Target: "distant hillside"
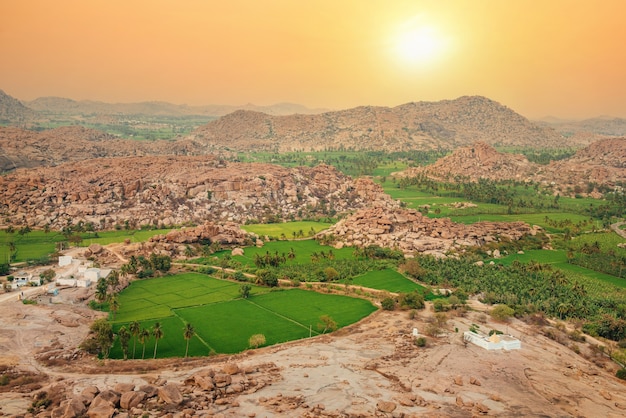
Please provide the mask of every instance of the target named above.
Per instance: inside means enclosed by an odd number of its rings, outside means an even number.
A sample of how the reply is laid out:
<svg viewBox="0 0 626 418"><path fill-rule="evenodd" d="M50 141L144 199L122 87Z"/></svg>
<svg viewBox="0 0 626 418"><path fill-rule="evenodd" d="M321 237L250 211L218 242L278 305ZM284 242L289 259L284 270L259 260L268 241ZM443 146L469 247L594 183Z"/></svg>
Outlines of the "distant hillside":
<svg viewBox="0 0 626 418"><path fill-rule="evenodd" d="M497 102L478 96L468 96L452 100L408 103L394 108L368 106L314 115L275 116L251 111L238 111L211 122L197 129L189 137L215 149L279 151L341 149L398 151L410 149L432 149L443 148L452 149L479 141L493 145L522 147L553 148L570 146L567 140L551 128L541 127Z"/></svg>
<svg viewBox="0 0 626 418"><path fill-rule="evenodd" d="M0 172L10 171L19 168L29 168L41 166L53 166L68 162L74 162L96 158L109 157L153 155L201 155L205 153L204 149L198 145L185 140L174 141L153 141L149 142L120 139L100 131L76 126L58 128L39 132L12 127L0 127Z"/></svg>
<svg viewBox="0 0 626 418"><path fill-rule="evenodd" d="M587 191L587 186L591 183L612 187L619 183L626 182L626 138L611 138L599 140L580 150L570 158L558 161L554 161L547 165L539 165L528 161L525 156L498 152L486 143L476 143L470 146L460 148L429 166L411 168L395 175L413 177L423 174L438 180L453 181L465 181L470 180L475 181L479 179L529 181L553 185L555 192L570 195Z"/></svg>
<svg viewBox="0 0 626 418"><path fill-rule="evenodd" d="M30 120L35 116L35 112L31 109L23 105L20 101L5 93L4 91L0 90L0 123L12 124L19 123Z"/></svg>
<svg viewBox="0 0 626 418"><path fill-rule="evenodd" d="M562 134L568 136L576 134L584 133L608 136L626 136L626 119L613 117L599 117L582 120L567 120L555 118L545 118L536 122L544 126L553 128Z"/></svg>
<svg viewBox="0 0 626 418"><path fill-rule="evenodd" d="M240 106L220 105L193 106L181 105L158 101L131 103L110 103L86 100L78 101L66 98L54 97L42 97L26 103L31 108L43 114L51 115L56 114L68 116L69 115L138 115L161 116L222 116L242 109L262 112L275 115L284 115L298 113L306 114L313 113L321 113L324 109L310 109L302 105L287 103L283 103L267 106L259 106L248 104Z"/></svg>

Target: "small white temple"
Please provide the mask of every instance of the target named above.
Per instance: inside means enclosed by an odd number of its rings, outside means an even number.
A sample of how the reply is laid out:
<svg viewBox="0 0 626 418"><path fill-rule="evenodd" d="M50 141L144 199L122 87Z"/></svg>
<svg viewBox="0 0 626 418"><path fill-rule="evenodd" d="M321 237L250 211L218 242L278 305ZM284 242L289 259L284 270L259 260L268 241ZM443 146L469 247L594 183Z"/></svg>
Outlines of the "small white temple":
<svg viewBox="0 0 626 418"><path fill-rule="evenodd" d="M521 349L521 341L509 335L499 334L493 334L490 336L484 336L471 331L466 331L464 334L464 340L474 344L487 350L514 350Z"/></svg>

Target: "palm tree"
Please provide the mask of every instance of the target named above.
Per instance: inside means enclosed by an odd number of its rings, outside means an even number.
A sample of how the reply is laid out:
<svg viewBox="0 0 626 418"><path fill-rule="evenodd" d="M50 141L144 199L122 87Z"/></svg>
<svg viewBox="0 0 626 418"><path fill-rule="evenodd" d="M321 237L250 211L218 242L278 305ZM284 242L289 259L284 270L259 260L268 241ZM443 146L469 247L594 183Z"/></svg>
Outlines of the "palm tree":
<svg viewBox="0 0 626 418"><path fill-rule="evenodd" d="M162 338L163 336L163 332L161 328L161 324L158 322L156 322L153 327L152 333L155 338L155 341L154 354L153 358L156 359L158 343L158 340Z"/></svg>
<svg viewBox="0 0 626 418"><path fill-rule="evenodd" d="M192 338L195 333L195 331L193 327L190 323L186 323L186 325L184 329L184 337L186 341L186 345L185 358L187 358L190 339Z"/></svg>
<svg viewBox="0 0 626 418"><path fill-rule="evenodd" d="M134 339L133 342L133 355L132 357L134 360L135 356L135 350L136 346L137 338L141 330L140 325L138 321L133 321L129 326L129 330Z"/></svg>
<svg viewBox="0 0 626 418"><path fill-rule="evenodd" d="M111 292L115 292L117 289L118 284L119 286L119 279L120 273L116 270L112 270L110 274L108 275L107 279L107 283L110 288L111 288Z"/></svg>
<svg viewBox="0 0 626 418"><path fill-rule="evenodd" d="M113 316L113 320L115 320L116 314L119 309L120 305L119 306L119 301L116 294L112 294L109 298L109 310L112 312Z"/></svg>
<svg viewBox="0 0 626 418"><path fill-rule="evenodd" d="M146 341L150 336L150 331L147 329L143 329L138 333L139 340L142 344L143 345L142 354L142 361L145 357L145 347Z"/></svg>
<svg viewBox="0 0 626 418"><path fill-rule="evenodd" d="M119 329L118 334L118 336L123 353L124 360L127 360L128 356L128 343L131 335L127 328L123 326Z"/></svg>

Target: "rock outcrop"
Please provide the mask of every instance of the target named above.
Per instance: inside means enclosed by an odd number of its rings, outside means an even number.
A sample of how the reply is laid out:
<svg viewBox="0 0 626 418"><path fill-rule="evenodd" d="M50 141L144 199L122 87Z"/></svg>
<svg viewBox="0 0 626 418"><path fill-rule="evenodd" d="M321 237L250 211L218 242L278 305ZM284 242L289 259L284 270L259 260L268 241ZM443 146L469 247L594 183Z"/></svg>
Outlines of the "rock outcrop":
<svg viewBox="0 0 626 418"><path fill-rule="evenodd" d="M497 242L503 240L517 240L528 234L533 234L537 231L524 222L480 222L469 225L455 223L447 218L429 218L412 209L398 209L366 208L358 211L354 214L344 219L319 235L325 236L337 246L346 246L365 247L372 245L397 249L408 255L418 252L424 254L431 254L437 256L444 256L451 250L457 251L469 246L479 246L492 242Z"/></svg>
<svg viewBox="0 0 626 418"><path fill-rule="evenodd" d="M143 225L166 226L188 223L201 224L208 220L236 223L274 221L315 216L327 216L371 205L398 206L379 186L366 179L354 180L329 166L286 168L269 164L247 163L228 163L211 156L195 157L141 157L110 159L97 159L54 167L41 167L30 170L18 170L0 178L0 186L2 223L8 222L14 225L28 224L33 227L49 226L56 230L70 223L89 223L96 229L109 229L122 226L138 227Z"/></svg>
<svg viewBox="0 0 626 418"><path fill-rule="evenodd" d="M626 181L626 138L608 138L599 140L580 150L572 157L545 165L541 165L529 162L525 156L498 152L491 146L483 142L460 148L449 155L428 166L410 168L402 172L393 174L402 177L410 177L425 175L436 180L455 181L476 181L481 178L493 180L509 180L539 183L552 188L554 194L569 195L580 194L589 195L596 198L601 196L597 186L601 184L606 191ZM589 183L593 186L589 190Z"/></svg>

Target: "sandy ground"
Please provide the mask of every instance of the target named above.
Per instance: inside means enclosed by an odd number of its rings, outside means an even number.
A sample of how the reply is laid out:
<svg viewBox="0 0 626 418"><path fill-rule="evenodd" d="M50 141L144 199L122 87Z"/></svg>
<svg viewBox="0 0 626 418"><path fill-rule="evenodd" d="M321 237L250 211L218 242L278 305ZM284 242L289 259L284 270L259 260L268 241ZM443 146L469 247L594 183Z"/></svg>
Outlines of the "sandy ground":
<svg viewBox="0 0 626 418"><path fill-rule="evenodd" d="M259 417L304 416L314 408L330 416L386 416L376 408L381 401L394 403L394 415L470 417L479 413L479 407L490 416L554 416L617 417L626 415L626 385L614 377L610 366L600 367L561 345L536 333L534 328L518 321L507 324L490 323L481 325L482 329L498 328L522 339L522 350L490 352L470 344L465 346L460 335L479 319L477 312L450 319L445 333L437 338L428 338L428 347L420 348L414 344L413 329L424 330L431 312L427 309L411 321L407 312L378 312L361 322L334 334L219 358L196 359L190 362L179 360L144 363L146 372L134 374L111 374L113 360L104 365L91 358L79 358L67 366L47 367L35 360L36 353L58 350L59 357L73 358L75 348L85 336L90 322L98 315L75 300L85 296L80 289L68 289L61 292L60 303L49 304L44 296L38 305L24 305L15 298L1 299L0 364L14 365L19 369L46 375L49 382L64 380L75 394L87 386L112 387L119 382L144 383L157 377L179 383L200 369L219 366L221 362L236 362L242 367L274 363L279 374L268 378L269 384L255 393L239 395L236 403L223 406L223 416L255 416ZM30 393L0 393L0 412L8 416L23 413L32 401Z"/></svg>

